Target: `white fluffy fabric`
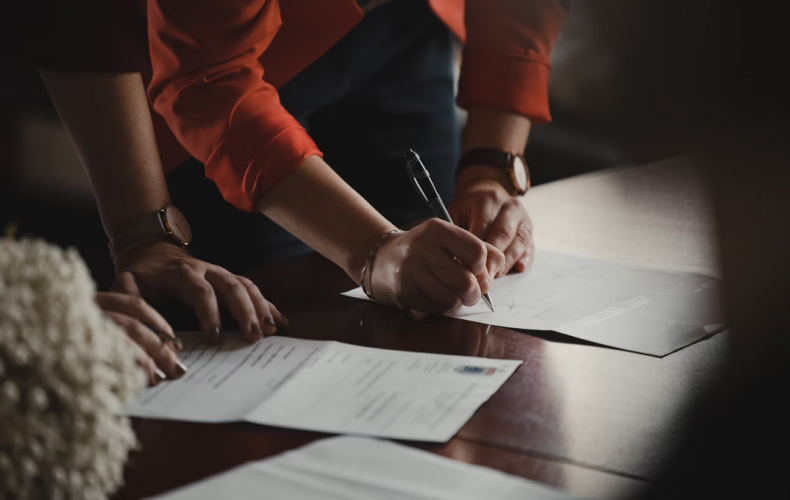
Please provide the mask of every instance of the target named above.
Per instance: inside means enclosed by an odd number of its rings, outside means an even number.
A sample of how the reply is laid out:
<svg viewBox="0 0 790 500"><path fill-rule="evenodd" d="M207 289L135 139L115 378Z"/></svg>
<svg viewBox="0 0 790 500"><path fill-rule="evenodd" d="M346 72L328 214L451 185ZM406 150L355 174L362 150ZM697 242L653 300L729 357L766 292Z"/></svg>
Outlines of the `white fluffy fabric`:
<svg viewBox="0 0 790 500"><path fill-rule="evenodd" d="M127 418L119 416L124 403L145 386L145 376L137 364L138 347L129 342L124 332L102 313L94 301L95 288L85 264L74 249L65 251L41 241L0 239L0 498L102 499L122 485L124 463L129 452L138 443Z"/></svg>

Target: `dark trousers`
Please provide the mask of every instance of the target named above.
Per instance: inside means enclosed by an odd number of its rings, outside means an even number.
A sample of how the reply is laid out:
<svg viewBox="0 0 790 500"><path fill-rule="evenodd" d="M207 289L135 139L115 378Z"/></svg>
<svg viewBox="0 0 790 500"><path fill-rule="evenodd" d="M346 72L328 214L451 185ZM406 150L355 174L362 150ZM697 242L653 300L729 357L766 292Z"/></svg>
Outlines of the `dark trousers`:
<svg viewBox="0 0 790 500"><path fill-rule="evenodd" d="M431 11L426 0L395 0L375 9L355 28L318 60L279 90L282 105L305 127L324 154L326 162L354 189L394 224L402 224L433 216L409 183L405 167L404 152L412 147L420 154L443 198L449 202L452 195L455 167L460 150L460 132L454 105L454 87L452 67L454 37ZM167 176L172 202L184 212L192 228L194 241L190 248L196 257L224 267L235 273L243 273L263 264L308 253L312 250L262 214L240 211L224 200L215 184L206 178L203 164L192 158Z"/></svg>

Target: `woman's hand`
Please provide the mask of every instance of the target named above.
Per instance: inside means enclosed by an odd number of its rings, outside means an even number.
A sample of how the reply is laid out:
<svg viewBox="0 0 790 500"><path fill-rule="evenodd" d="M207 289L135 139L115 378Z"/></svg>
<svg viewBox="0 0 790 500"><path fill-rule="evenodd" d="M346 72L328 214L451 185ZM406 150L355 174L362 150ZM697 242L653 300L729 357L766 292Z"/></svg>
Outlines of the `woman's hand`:
<svg viewBox="0 0 790 500"><path fill-rule="evenodd" d="M116 259L117 278L112 286L112 290L143 297L151 301L172 298L182 301L194 309L208 342L216 343L221 340L220 302L228 308L247 339L253 342L275 333L279 328L287 329L288 321L273 305L264 298L257 286L245 277L233 275L225 269L194 258L182 248L166 242L153 242L138 248Z"/></svg>
<svg viewBox="0 0 790 500"><path fill-rule="evenodd" d="M370 275L370 292L377 300L396 305L401 308L440 314L464 305L470 306L477 303L483 294L489 291L493 277L505 271L505 258L503 253L494 247L485 243L467 231L438 219L431 219L409 231L392 235L379 248Z"/></svg>
<svg viewBox="0 0 790 500"><path fill-rule="evenodd" d="M160 314L140 297L116 292L98 292L95 297L95 301L107 316L124 329L129 339L140 346L144 353L138 361L149 376L149 384L156 385L167 378L175 379L184 375L187 369L179 360L176 354L180 346L171 327ZM157 335L153 329L172 339L165 341Z"/></svg>
<svg viewBox="0 0 790 500"><path fill-rule="evenodd" d="M503 272L495 277L506 274L512 270L522 272L529 270L534 259L535 250L532 235L532 222L526 210L518 197L511 196L500 183L493 179L481 178L464 184L460 182L449 211L454 220L459 226L467 229L476 236L504 252L506 261Z"/></svg>

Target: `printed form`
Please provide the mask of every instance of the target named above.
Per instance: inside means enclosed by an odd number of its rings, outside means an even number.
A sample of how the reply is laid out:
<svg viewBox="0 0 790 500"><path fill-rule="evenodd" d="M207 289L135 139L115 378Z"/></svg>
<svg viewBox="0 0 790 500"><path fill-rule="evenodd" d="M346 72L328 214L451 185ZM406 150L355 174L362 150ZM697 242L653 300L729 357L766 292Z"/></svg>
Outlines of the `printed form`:
<svg viewBox="0 0 790 500"><path fill-rule="evenodd" d="M529 273L513 274L494 280L491 293L496 312L491 312L483 302L451 312L447 316L509 328L535 330L550 330L611 347L658 356L663 356L725 328L723 312L719 305L720 280L696 273L665 271L545 251L538 253ZM369 300L359 288L343 294L350 297Z"/></svg>
<svg viewBox="0 0 790 500"><path fill-rule="evenodd" d="M157 497L155 500L214 500L224 498L257 498L299 500L313 500L319 498L325 500L431 500L584 500L578 497L536 482L485 467L472 465L388 441L357 437L340 436L320 440L300 448L260 461L249 463Z"/></svg>
<svg viewBox="0 0 790 500"><path fill-rule="evenodd" d="M375 349L330 341L317 341L274 336L250 345L238 335L214 347L199 342L199 333L182 335L187 346L180 356L190 369L182 379L162 384L145 392L126 412L130 416L203 422L247 421L260 424L323 432L368 435L399 439L439 442L447 442L485 401L489 399L520 365L521 360L502 360Z"/></svg>

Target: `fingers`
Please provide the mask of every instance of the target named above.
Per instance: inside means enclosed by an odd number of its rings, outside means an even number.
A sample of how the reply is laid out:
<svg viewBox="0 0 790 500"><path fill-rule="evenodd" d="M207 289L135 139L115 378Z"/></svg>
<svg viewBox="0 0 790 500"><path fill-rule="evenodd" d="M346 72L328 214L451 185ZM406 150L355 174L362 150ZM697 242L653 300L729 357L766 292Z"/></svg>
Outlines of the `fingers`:
<svg viewBox="0 0 790 500"><path fill-rule="evenodd" d="M469 306L476 304L480 299L482 293L478 278L457 261L447 255L438 255L428 260L429 272L433 281L440 285L448 292L452 294L452 298L438 302L448 307L444 310L451 309L454 301ZM435 286L425 286L421 289L433 297L432 292L437 291ZM437 299L443 295L436 295Z"/></svg>
<svg viewBox="0 0 790 500"><path fill-rule="evenodd" d="M523 257L531 241L529 220L525 210L519 201L515 199L504 204L491 229L487 242L499 249L504 251L505 257L505 271L499 275L506 274L512 268L515 263Z"/></svg>
<svg viewBox="0 0 790 500"><path fill-rule="evenodd" d="M426 271L420 274L415 281L415 286L423 295L429 299L433 310L438 310L444 312L456 309L462 305L463 301L460 295L446 285L444 281L436 277L437 269L426 269ZM450 264L456 268L455 278L459 277L458 269L464 275L469 276L470 285L467 287L472 289L477 288L477 282L474 276L467 270L457 262L450 261Z"/></svg>
<svg viewBox="0 0 790 500"><path fill-rule="evenodd" d="M261 326L261 320L251 299L247 288L233 275L222 268L212 267L206 273L206 279L214 288L240 327L244 335L249 341L253 342L263 339L264 331ZM271 318L271 313L266 313L263 319L264 327L270 335L276 331L273 320L271 320L272 325L266 325L266 318Z"/></svg>
<svg viewBox="0 0 790 500"><path fill-rule="evenodd" d="M467 227L470 232L481 240L486 241L502 204L502 200L494 194L487 196L480 196L476 198L476 202L471 208L467 217L467 224L461 227Z"/></svg>
<svg viewBox="0 0 790 500"><path fill-rule="evenodd" d="M117 276L111 287L111 291L132 295L141 296L141 292L132 272L125 271Z"/></svg>
<svg viewBox="0 0 790 500"><path fill-rule="evenodd" d="M488 237L487 242L503 251L507 249L513 241L516 236L516 230L520 221L523 219L520 209L520 204L508 202L503 205L496 219Z"/></svg>
<svg viewBox="0 0 790 500"><path fill-rule="evenodd" d="M153 371L147 361L143 360L140 365L146 367L155 382L163 381L162 371L166 377L174 379L183 376L187 369L179 360L173 349L169 347L169 343L163 343L159 337L150 329L137 319L121 313L110 311L104 311L108 316L126 332L129 338L142 348L145 353L155 365Z"/></svg>
<svg viewBox="0 0 790 500"><path fill-rule="evenodd" d="M131 339L127 335L126 340L130 348L136 351L136 362L146 374L149 386L156 386L162 381L166 380L166 374L157 368L155 362L146 354L144 350Z"/></svg>
<svg viewBox="0 0 790 500"><path fill-rule="evenodd" d="M95 301L103 310L121 313L134 318L151 327L153 327L173 337L174 333L168 322L151 306L141 297L139 296L116 292L98 292L95 297Z"/></svg>
<svg viewBox="0 0 790 500"><path fill-rule="evenodd" d="M145 282L165 296L171 296L184 302L194 310L209 343L219 343L222 335L219 301L228 308L245 336L250 342L262 339L265 334L274 334L279 327L285 329L289 326L286 318L273 306L265 300L256 286L246 278L235 276L221 267L211 265L193 258L180 258L169 260L160 273L147 275ZM120 274L114 286L115 290L139 293L137 278L128 272ZM131 314L130 309L116 308L120 312ZM146 311L146 317L150 319L150 311ZM164 331L173 331L168 327Z"/></svg>
<svg viewBox="0 0 790 500"><path fill-rule="evenodd" d="M487 256L486 267L490 278L493 279L502 275L506 274L506 257L503 252L489 243L485 243L487 250Z"/></svg>
<svg viewBox="0 0 790 500"><path fill-rule="evenodd" d="M521 259L516 262L514 269L518 272L524 272L528 271L531 267L534 261L534 257L535 251L534 244L532 240L530 240L530 243L527 249L527 251Z"/></svg>
<svg viewBox="0 0 790 500"><path fill-rule="evenodd" d="M503 274L507 273L518 262L525 256L531 243L531 237L526 225L523 221L518 224L515 237L510 245L504 253L505 255L505 270Z"/></svg>
<svg viewBox="0 0 790 500"><path fill-rule="evenodd" d="M143 352L140 352L137 358L137 364L141 367L148 377L148 384L152 387L157 385L161 382L166 380L166 374L157 368L155 363L148 355ZM127 339L132 346L134 343L131 339Z"/></svg>
<svg viewBox="0 0 790 500"><path fill-rule="evenodd" d="M434 232L440 243L449 254L459 259L470 272L482 279L487 277L486 261L487 253L487 249L483 241L466 231L446 222L436 219L432 219L424 223L427 229Z"/></svg>
<svg viewBox="0 0 790 500"><path fill-rule="evenodd" d="M460 307L461 302L456 294L452 292L435 278L429 271L428 271L417 276L414 281L414 292L411 294L413 303L409 307L414 310L428 313L441 314Z"/></svg>
<svg viewBox="0 0 790 500"><path fill-rule="evenodd" d="M270 335L274 333L279 329L286 330L289 328L289 323L286 317L271 303L264 298L257 285L247 278L242 276L234 276L246 289L255 308L258 317L263 326L263 331L264 335Z"/></svg>
<svg viewBox="0 0 790 500"><path fill-rule="evenodd" d="M173 294L192 308L199 320L207 342L213 344L221 342L222 334L220 314L216 295L212 286L199 272L186 268L181 273L178 283L172 290Z"/></svg>

